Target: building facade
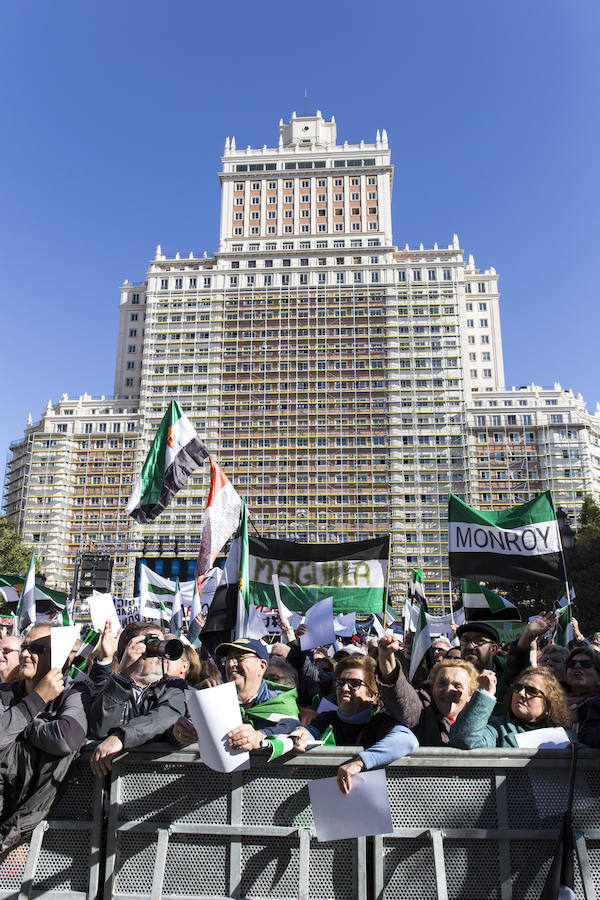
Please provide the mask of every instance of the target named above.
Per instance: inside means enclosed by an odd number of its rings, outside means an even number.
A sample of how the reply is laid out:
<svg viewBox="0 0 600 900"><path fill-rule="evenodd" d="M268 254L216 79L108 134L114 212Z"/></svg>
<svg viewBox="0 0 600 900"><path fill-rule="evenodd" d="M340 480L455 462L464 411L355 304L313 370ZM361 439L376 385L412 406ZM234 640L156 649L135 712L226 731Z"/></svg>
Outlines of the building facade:
<svg viewBox="0 0 600 900"><path fill-rule="evenodd" d="M502 489L484 489L490 478L482 454L499 453L495 437L476 424L494 402L505 408L504 377L497 274L494 269L478 270L471 255L466 261L456 234L448 245L399 249L393 242L391 211L393 170L386 132L377 132L374 143L337 144L335 119L326 122L319 112L280 123L278 147L237 150L235 138L227 138L219 177L222 188L219 245L214 257L166 256L158 246L143 283L122 285L113 408L135 410L136 447L129 447L138 473L169 400L177 399L239 492L247 496L252 525L260 534L312 541L356 540L392 532L391 598L400 604L412 566L423 566L426 591L440 607L449 603L446 512L448 491L474 504L486 493L494 504ZM118 584L126 592L133 590L134 561L148 541L191 549L198 545L209 472L199 471L151 527L120 520L114 532L123 564ZM33 439L27 431L25 443L14 446L6 492L7 509L26 538L33 532L22 499L27 470L17 463ZM574 402L592 447L593 419ZM597 462L590 465L592 491L598 475ZM542 485L549 470L538 467L539 481ZM535 492L532 481L517 493ZM65 424L52 414L46 424Z"/></svg>

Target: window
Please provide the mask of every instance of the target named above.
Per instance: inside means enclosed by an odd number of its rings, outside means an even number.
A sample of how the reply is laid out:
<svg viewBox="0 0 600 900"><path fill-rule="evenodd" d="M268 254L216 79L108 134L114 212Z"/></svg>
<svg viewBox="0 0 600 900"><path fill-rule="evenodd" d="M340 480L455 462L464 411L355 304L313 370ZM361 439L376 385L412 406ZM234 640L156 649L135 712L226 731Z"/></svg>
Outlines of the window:
<svg viewBox="0 0 600 900"><path fill-rule="evenodd" d="M167 290L168 288L168 279L166 278L162 278L161 281L161 290Z"/></svg>
<svg viewBox="0 0 600 900"><path fill-rule="evenodd" d="M446 281L450 281L451 279L452 274L450 269L444 269L443 272L443 279Z"/></svg>
<svg viewBox="0 0 600 900"><path fill-rule="evenodd" d="M479 320L479 323L480 327L488 327L488 320L487 318L483 318Z"/></svg>
<svg viewBox="0 0 600 900"><path fill-rule="evenodd" d="M486 291L486 286L484 282L480 282L479 284L478 282L478 292L481 293L485 293Z"/></svg>

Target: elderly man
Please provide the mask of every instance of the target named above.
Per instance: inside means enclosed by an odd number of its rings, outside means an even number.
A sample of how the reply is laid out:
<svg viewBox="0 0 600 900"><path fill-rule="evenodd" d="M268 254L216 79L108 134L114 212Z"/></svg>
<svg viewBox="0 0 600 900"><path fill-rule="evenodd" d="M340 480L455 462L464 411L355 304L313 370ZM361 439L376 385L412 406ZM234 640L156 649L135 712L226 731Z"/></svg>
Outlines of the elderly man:
<svg viewBox="0 0 600 900"><path fill-rule="evenodd" d="M484 621L471 621L463 624L458 628L456 634L459 639L461 654L463 659L473 664L480 674L490 670L495 674L497 681L497 702L494 708L494 714L499 716L502 712L502 702L507 690L506 669L505 660L497 654L500 647L500 639L499 634L493 626Z"/></svg>
<svg viewBox="0 0 600 900"><path fill-rule="evenodd" d="M67 681L59 668L51 668L51 635L53 628L49 623L41 622L32 626L20 646L18 679L0 685L0 853L26 839L37 823L45 817L73 760L85 742L87 726L86 709L88 696L85 688Z"/></svg>
<svg viewBox="0 0 600 900"><path fill-rule="evenodd" d="M7 635L0 640L0 683L6 682L8 676L12 672L19 666L19 652L22 641L21 637L13 635Z"/></svg>
<svg viewBox="0 0 600 900"><path fill-rule="evenodd" d="M217 657L224 659L225 681L234 683L237 691L243 723L228 733L228 745L235 750L257 750L268 735L289 733L299 726L299 713L297 705L297 691L263 680L269 661L267 648L257 639L239 638L233 641L220 644L216 649ZM197 740L197 733L188 718L180 718L173 728L173 736L178 743L190 743Z"/></svg>
<svg viewBox="0 0 600 900"><path fill-rule="evenodd" d="M184 691L187 686L184 681L168 676L164 658L146 654L146 638L151 636L163 641L164 635L158 626L146 623L132 623L123 630L119 638L117 649L118 666L116 672L109 677L103 692L92 701L89 718L89 733L92 738L104 738L94 751L90 763L92 772L97 775L105 775L110 771L113 758L120 752L165 737L169 729L185 711Z"/></svg>
<svg viewBox="0 0 600 900"><path fill-rule="evenodd" d="M434 661L436 663L443 659L451 646L450 640L445 635L440 635L432 639L431 647Z"/></svg>

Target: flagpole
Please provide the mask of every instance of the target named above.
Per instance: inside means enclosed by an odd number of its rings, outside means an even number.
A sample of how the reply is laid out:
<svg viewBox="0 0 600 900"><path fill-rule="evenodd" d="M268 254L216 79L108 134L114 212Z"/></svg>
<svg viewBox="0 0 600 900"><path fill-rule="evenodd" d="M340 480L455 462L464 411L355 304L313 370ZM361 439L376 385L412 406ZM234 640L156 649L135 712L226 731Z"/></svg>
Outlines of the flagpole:
<svg viewBox="0 0 600 900"><path fill-rule="evenodd" d="M384 602L383 619L383 623L385 629L386 626L389 588L390 570L391 546L391 533L388 540L388 561L386 577L386 586Z"/></svg>

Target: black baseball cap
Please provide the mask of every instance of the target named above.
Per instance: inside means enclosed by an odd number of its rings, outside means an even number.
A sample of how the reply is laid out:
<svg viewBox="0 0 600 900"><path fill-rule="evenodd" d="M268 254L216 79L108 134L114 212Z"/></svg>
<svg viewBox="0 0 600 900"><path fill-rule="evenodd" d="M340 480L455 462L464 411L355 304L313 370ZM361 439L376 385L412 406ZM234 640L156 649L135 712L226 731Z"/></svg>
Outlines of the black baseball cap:
<svg viewBox="0 0 600 900"><path fill-rule="evenodd" d="M472 632L481 634L491 638L499 647L501 643L499 632L491 625L484 621L472 621L470 622L466 622L457 628L456 634L459 639L466 633Z"/></svg>

